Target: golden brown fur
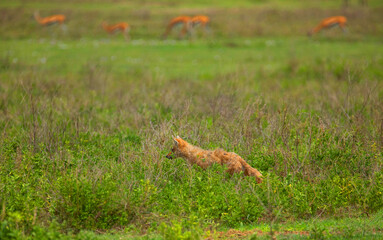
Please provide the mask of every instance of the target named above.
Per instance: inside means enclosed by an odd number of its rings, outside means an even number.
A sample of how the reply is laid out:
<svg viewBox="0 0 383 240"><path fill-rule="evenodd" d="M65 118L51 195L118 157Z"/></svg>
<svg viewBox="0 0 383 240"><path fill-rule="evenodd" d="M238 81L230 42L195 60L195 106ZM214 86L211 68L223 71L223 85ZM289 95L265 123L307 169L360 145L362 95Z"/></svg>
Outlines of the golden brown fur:
<svg viewBox="0 0 383 240"><path fill-rule="evenodd" d="M117 23L112 25L108 25L105 21L104 23L103 21L102 26L107 33L112 34L118 31L120 31L124 36L127 41L129 41L130 38L129 33L130 29L130 25L128 23L124 22Z"/></svg>
<svg viewBox="0 0 383 240"><path fill-rule="evenodd" d="M182 25L183 26L181 32L180 30L179 37L180 39L184 37L185 34L190 32L191 24L191 17L187 16L179 16L172 19L171 20L168 25L164 34L163 35L163 39L166 39L169 34L175 26L180 25Z"/></svg>
<svg viewBox="0 0 383 240"><path fill-rule="evenodd" d="M175 137L174 140L174 145L171 152L165 157L172 159L173 154L176 157L181 157L187 160L191 164L196 164L204 169L215 163L223 165L227 165L228 168L227 171L229 174L238 173L243 171L245 176L254 176L259 184L262 182L262 175L257 169L253 168L242 158L234 152L227 152L222 149L210 150L205 150L191 144L187 142L179 137Z"/></svg>
<svg viewBox="0 0 383 240"><path fill-rule="evenodd" d="M327 29L335 26L339 26L344 32L346 32L346 28L347 18L343 16L335 16L333 17L329 17L322 20L315 28L310 31L309 31L308 35L310 36L316 33L317 33L323 29Z"/></svg>
<svg viewBox="0 0 383 240"><path fill-rule="evenodd" d="M39 13L37 12L35 12L34 15L34 17L39 24L43 26L46 26L51 25L56 23L63 24L66 19L65 15L60 14L58 15L54 15L46 17L40 17Z"/></svg>

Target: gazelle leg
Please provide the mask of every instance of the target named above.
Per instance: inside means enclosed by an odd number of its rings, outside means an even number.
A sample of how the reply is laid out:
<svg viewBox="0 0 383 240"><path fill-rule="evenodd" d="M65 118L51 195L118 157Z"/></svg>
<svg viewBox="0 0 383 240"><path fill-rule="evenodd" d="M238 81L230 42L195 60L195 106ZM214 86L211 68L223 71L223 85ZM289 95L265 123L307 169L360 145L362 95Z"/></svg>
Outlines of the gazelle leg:
<svg viewBox="0 0 383 240"><path fill-rule="evenodd" d="M342 29L343 33L346 33L344 34L348 33L348 29L347 28L344 24L340 24L339 27Z"/></svg>
<svg viewBox="0 0 383 240"><path fill-rule="evenodd" d="M123 34L126 41L129 42L130 40L130 38L129 31L124 31Z"/></svg>
<svg viewBox="0 0 383 240"><path fill-rule="evenodd" d="M63 25L62 23L61 28L65 35L67 32L67 27L64 23Z"/></svg>
<svg viewBox="0 0 383 240"><path fill-rule="evenodd" d="M188 31L187 26L185 25L180 32L179 37L179 39L183 39L183 38Z"/></svg>

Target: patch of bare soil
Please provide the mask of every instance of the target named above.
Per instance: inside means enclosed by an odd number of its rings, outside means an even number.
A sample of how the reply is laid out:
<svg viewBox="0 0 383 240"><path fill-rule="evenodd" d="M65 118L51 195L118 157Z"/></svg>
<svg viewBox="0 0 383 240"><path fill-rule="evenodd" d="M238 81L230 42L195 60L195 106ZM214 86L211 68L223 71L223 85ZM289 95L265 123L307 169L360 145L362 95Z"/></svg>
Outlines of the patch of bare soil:
<svg viewBox="0 0 383 240"><path fill-rule="evenodd" d="M241 230L231 229L227 231L218 232L215 236L217 238L206 238L209 239L243 239L251 235L257 234L258 235L266 235L270 234L270 232L259 230ZM295 235L308 236L310 232L306 231L289 231L285 230L287 231L276 231L272 233L274 233L274 237L273 238L279 235Z"/></svg>

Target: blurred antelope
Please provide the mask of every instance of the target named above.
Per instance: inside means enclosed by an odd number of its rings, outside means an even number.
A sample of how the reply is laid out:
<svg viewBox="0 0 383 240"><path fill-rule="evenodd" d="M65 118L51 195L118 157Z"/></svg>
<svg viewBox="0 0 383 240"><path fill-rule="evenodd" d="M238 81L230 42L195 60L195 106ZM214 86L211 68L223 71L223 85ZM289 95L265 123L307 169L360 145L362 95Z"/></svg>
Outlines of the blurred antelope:
<svg viewBox="0 0 383 240"><path fill-rule="evenodd" d="M104 23L103 21L102 26L106 32L107 32L110 34L114 34L114 33L119 31L123 34L125 39L128 41L130 40L129 31L130 33L130 26L128 23L124 22L116 23L118 24L108 25L105 21Z"/></svg>
<svg viewBox="0 0 383 240"><path fill-rule="evenodd" d="M34 17L37 22L41 25L43 26L47 26L52 25L57 23L61 25L63 24L66 19L65 15L60 14L58 15L54 15L46 17L40 17L39 13L37 11L34 13Z"/></svg>
<svg viewBox="0 0 383 240"><path fill-rule="evenodd" d="M191 25L191 17L187 16L179 16L172 19L171 20L168 25L163 35L163 39L166 39L167 37L174 27L182 25L182 28L179 34L179 38L183 38L186 33L190 33Z"/></svg>
<svg viewBox="0 0 383 240"><path fill-rule="evenodd" d="M316 27L308 32L308 35L311 36L317 33L323 29L328 29L333 27L338 26L345 32L346 32L346 28L347 18L343 16L333 16L335 17L331 17L323 19Z"/></svg>
<svg viewBox="0 0 383 240"><path fill-rule="evenodd" d="M198 26L200 26L203 30L204 34L206 33L210 19L209 17L202 15L197 15L199 16L194 16L191 20L191 26L194 28Z"/></svg>

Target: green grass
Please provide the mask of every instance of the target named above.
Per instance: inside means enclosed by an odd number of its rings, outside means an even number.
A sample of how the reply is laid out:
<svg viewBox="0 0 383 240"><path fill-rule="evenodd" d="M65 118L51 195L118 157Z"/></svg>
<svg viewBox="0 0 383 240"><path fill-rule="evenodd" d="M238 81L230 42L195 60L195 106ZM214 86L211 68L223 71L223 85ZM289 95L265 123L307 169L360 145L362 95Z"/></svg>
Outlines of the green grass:
<svg viewBox="0 0 383 240"><path fill-rule="evenodd" d="M43 41L29 40L3 41L1 97L2 125L2 196L13 201L3 201L4 211L3 219L7 219L12 229L18 229L20 234L29 234L35 225L48 227L52 221L59 223L55 229L66 232L98 229L105 231L133 226L136 231L149 231L166 236L188 236L195 232L202 235L207 226L237 227L261 222L311 219L318 215L343 217L376 212L383 205L382 198L380 105L383 94L381 78L382 53L380 44L373 38L362 43L358 41L292 38L265 38L261 39L244 39L186 42L137 41L130 44L120 41L85 40L79 41ZM196 168L188 168L182 158L171 162L163 157L170 148L171 136L176 134L184 136L194 143L205 148L221 147L238 153L263 172L267 178L264 184L257 186L252 179L239 177L229 178L223 174L223 167L216 166L206 171Z"/></svg>
<svg viewBox="0 0 383 240"><path fill-rule="evenodd" d="M44 39L38 40L23 40L3 41L0 48L4 59L8 57L11 65L25 65L25 67L39 66L46 71L53 71L57 74L78 73L90 62L96 63L116 74L126 74L134 70L141 69L171 77L183 77L209 80L218 74L227 74L236 71L240 68L249 68L259 71L260 67L268 72L275 73L282 71L293 61L298 65L324 60L337 65L359 63L370 69L378 70L383 49L378 39L368 39L362 42L343 39L328 40L324 39L312 40L305 38L259 38L257 39L236 39L207 42L201 40L193 42L182 42L172 41L164 42L157 40L136 40L127 45L122 39L121 41L84 39L80 41L65 41ZM373 78L377 76L369 76Z"/></svg>
<svg viewBox="0 0 383 240"><path fill-rule="evenodd" d="M19 8L14 8L18 2L0 2L4 20L0 26L0 178L0 238L19 239L116 239L197 239L209 235L228 234L229 228L244 231L260 230L267 233L272 225L276 231L305 231L308 235L278 235L278 239L319 239L358 238L373 239L381 235L383 196L383 130L382 123L383 78L382 16L379 1L370 1L370 8L338 9L334 1L325 1L323 8L317 8L318 1L259 1L247 7L250 1L240 1L237 9L230 6L235 2L223 1L212 3L183 1L174 6L168 2L149 2L139 11L134 8L136 1L111 4L87 2L77 4L42 1L29 1ZM205 171L195 166L191 167L182 159L169 160L164 157L171 148L173 135L179 135L194 144L207 149L222 148L237 153L264 174L264 182L257 185L253 179L241 175L227 176L224 166L213 166ZM213 35L189 40L158 40L168 19L174 15L174 9L182 9L176 14L195 14L202 9L212 17ZM321 16L344 13L350 18L350 32L344 36L337 28L308 39L304 32L317 23ZM65 33L55 26L45 29L28 20L33 8L41 9L42 16L62 8L71 17ZM102 18L115 21L126 18L133 22L132 41L127 43L119 35L107 37L98 24ZM127 18L124 9L131 9ZM269 237L259 234L260 239ZM250 233L247 238L256 238Z"/></svg>
<svg viewBox="0 0 383 240"><path fill-rule="evenodd" d="M78 2L74 1L67 1L64 3L56 1L27 1L18 0L14 1L2 1L0 7L30 7L44 9L54 8L69 9L73 8L87 10L85 11L100 9L104 11L109 10L122 8L128 10L139 7L159 10L165 6L167 9L200 8L211 8L216 7L220 8L247 7L261 7L285 9L310 8L310 7L323 8L338 8L342 6L342 0L334 1L328 0L322 1L310 0L306 1L286 0L246 0L232 1L228 0L220 1L216 0L207 2L200 0L195 1L189 0L178 1L172 0L168 0L150 1L142 2L138 0L126 2L124 1L116 1L112 4L107 1L93 1L91 0ZM374 7L382 7L383 5L380 0L369 0L369 6ZM357 6L356 2L351 1L353 6ZM76 2L75 6L72 4Z"/></svg>
<svg viewBox="0 0 383 240"><path fill-rule="evenodd" d="M370 217L360 217L336 219L314 219L307 221L298 221L273 224L272 229L273 233L270 232L270 225L262 224L249 225L237 228L237 231L233 234L231 229L218 229L215 231L206 230L204 237L217 238L219 235L221 238L236 239L239 235L243 239L270 239L271 234L275 236L279 239L380 239L382 236L382 224L383 218L381 210L380 212ZM66 235L59 233L54 227L50 227L49 230L45 229L35 228L33 231L36 237L44 238L55 237L55 239L93 239L97 240L120 239L167 239L156 233L139 234L128 232L133 229L126 228L123 232L119 231L109 233L99 234L89 231L82 231L75 235L70 234ZM176 228L173 228L173 235ZM171 236L175 237L176 235Z"/></svg>
<svg viewBox="0 0 383 240"><path fill-rule="evenodd" d="M131 26L131 34L133 39L159 39L165 30L165 27L172 18L179 15L197 15L201 14L208 15L211 19L211 27L214 38L234 39L245 37L249 38L294 36L305 37L308 30L317 25L321 19L335 15L343 15L348 18L349 32L348 39L362 40L366 37L374 36L377 38L383 36L382 19L382 1L369 1L371 7L358 7L358 5L348 8L342 8L340 2L334 1L273 1L242 1L238 2L230 1L219 1L215 4L211 2L200 5L194 1L160 2L147 1L145 5L140 1L123 1L111 4L105 1L90 2L84 1L74 3L68 2L64 3L52 1L28 1L18 5L16 1L3 1L0 5L0 10L3 16L0 28L0 38L9 40L50 38L54 36L63 40L79 40L85 38L96 39L105 38L106 34L101 25L102 21L113 22L127 21ZM62 31L56 26L45 28L38 25L32 16L36 9L40 11L41 16L47 16L53 14L65 14L67 18L67 31ZM338 36L339 32L334 29L326 36Z"/></svg>
<svg viewBox="0 0 383 240"><path fill-rule="evenodd" d="M381 211L375 215L370 217L361 217L337 219L314 219L307 221L302 221L279 223L271 226L274 233L279 239L334 239L378 239L382 237L382 225L383 217ZM249 233L248 238L252 236L251 231L259 232L258 231L263 232L263 236L257 238L262 239L269 239L271 234L270 229L270 225L264 224L242 227L237 229L245 233Z"/></svg>

